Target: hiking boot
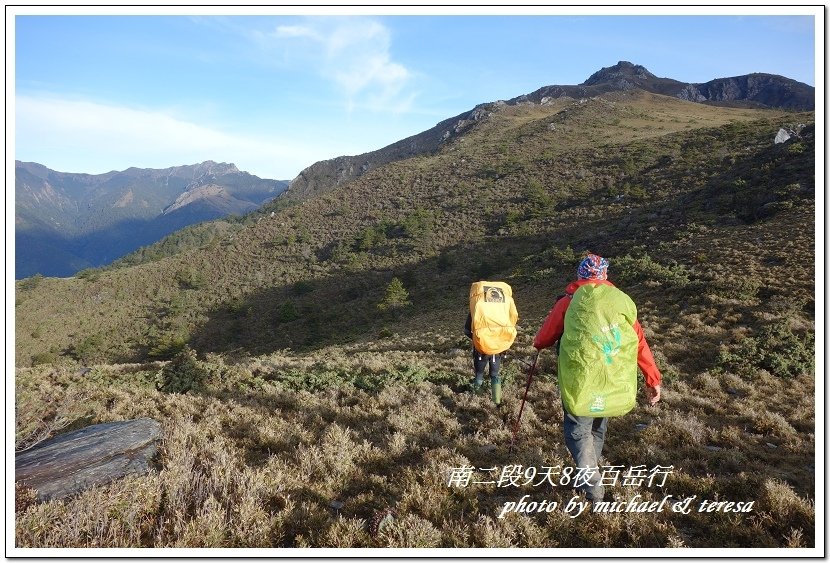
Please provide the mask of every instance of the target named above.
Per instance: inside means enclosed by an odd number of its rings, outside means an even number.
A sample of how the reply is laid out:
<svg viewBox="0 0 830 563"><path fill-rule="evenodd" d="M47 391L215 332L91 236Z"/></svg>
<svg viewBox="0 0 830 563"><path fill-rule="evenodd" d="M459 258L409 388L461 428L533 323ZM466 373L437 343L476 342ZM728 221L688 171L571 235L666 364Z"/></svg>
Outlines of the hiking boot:
<svg viewBox="0 0 830 563"><path fill-rule="evenodd" d="M502 396L502 389L500 380L495 382L491 384L491 396L494 403L498 406L501 404Z"/></svg>

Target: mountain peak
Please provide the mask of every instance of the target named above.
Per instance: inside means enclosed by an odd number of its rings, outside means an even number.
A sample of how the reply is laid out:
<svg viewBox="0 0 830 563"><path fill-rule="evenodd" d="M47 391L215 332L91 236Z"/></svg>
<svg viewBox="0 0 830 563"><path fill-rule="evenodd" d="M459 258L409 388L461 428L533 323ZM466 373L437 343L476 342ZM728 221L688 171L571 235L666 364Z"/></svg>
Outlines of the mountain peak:
<svg viewBox="0 0 830 563"><path fill-rule="evenodd" d="M192 166L198 174L212 174L217 175L239 173L240 171L234 163L216 162L212 160L207 160Z"/></svg>
<svg viewBox="0 0 830 563"><path fill-rule="evenodd" d="M581 86L589 86L597 84L622 80L651 80L657 77L641 65L636 65L627 61L619 61L616 65L609 67L605 67L591 75Z"/></svg>

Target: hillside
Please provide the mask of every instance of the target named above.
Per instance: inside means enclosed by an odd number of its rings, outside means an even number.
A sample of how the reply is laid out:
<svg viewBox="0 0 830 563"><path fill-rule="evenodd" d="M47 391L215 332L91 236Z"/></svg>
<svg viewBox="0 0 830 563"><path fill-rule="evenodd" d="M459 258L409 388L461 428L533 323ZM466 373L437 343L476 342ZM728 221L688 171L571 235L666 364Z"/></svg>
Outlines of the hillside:
<svg viewBox="0 0 830 563"><path fill-rule="evenodd" d="M612 66L600 69L579 85L551 85L508 100L481 104L469 111L442 121L432 128L372 152L351 156L342 156L315 163L304 170L291 182L283 198L294 201L319 194L347 183L374 168L407 158L433 155L445 144L455 138L466 134L469 129L499 106L525 104L548 104L560 99L580 99L593 98L620 91L637 90L704 104L741 107L811 111L815 108L815 88L785 77L761 73L712 80L701 84L682 82L674 79L657 77L644 67L624 60Z"/></svg>
<svg viewBox="0 0 830 563"><path fill-rule="evenodd" d="M104 340L88 360L133 361L146 357L148 322L135 322L136 318L151 319L171 301L181 310L174 320L193 329L213 321L226 329L232 320L244 325L232 344L218 335L205 350L241 345L261 351L252 340L259 338L276 348L297 347L297 334L306 332L309 317L329 328L321 315L360 327L330 310L313 312L313 303L330 302L308 288L370 287L348 308L367 311L393 275L415 276L414 290L419 278L441 280L435 291L464 291L470 276L513 270L507 256L526 257L552 248L591 248L613 256L652 254L693 223L704 225L751 221L813 193L811 153L804 140L789 143L806 149L790 157L804 163L782 187L763 171L767 161L791 154L771 140L781 126L809 120L809 115L712 108L641 93L630 93L586 101L563 100L556 106L505 106L439 155L395 163L331 193L272 214L266 204L241 231L213 239L202 248L132 269L98 272L94 280L43 280L19 294L17 358L23 365L34 353L63 353L87 338ZM273 303L287 301L306 312L289 327L296 340L281 342L280 332L290 329L274 319ZM689 268L708 268L713 256L700 265L673 253L671 259ZM29 323L41 323L40 332L49 335L48 342L26 336L37 328ZM584 220L589 216L601 217L605 227L590 229ZM120 334L119 342L107 343L106 334ZM87 324L105 310L107 319ZM68 319L60 310L77 312ZM332 326L328 333L345 335Z"/></svg>
<svg viewBox="0 0 830 563"><path fill-rule="evenodd" d="M69 279L33 278L18 282L15 307L18 439L60 417L79 424L150 415L162 421L166 436L157 473L87 493L63 505L24 506L17 518L18 545L369 547L804 547L815 545L815 144L813 112L717 107L630 88L590 98L559 98L542 103L494 104L435 152L386 163L320 195L266 205L239 224L172 255ZM530 391L517 450L507 453L533 335L586 249L610 259L610 278L631 295L665 380L664 403L612 421L606 455L613 464L675 467L667 488L616 487L620 497L756 500L751 514L586 514L575 520L560 512L499 517L500 507L525 495L568 501L568 488L446 486L452 468L569 465L561 436L561 412L552 353L541 354L542 373ZM520 336L508 357L504 410L497 412L487 397L464 392L470 373L468 344L461 334L471 280L499 278L512 284L520 316ZM393 277L402 280L412 305L382 312L378 308ZM781 127L797 133L785 144L772 141ZM388 508L396 511L386 527L373 526ZM95 366L87 376L77 374L80 364Z"/></svg>
<svg viewBox="0 0 830 563"><path fill-rule="evenodd" d="M38 273L49 276L68 276L86 268L105 265L124 255L189 225L231 215L242 215L280 194L287 187L287 182L261 179L239 170L232 164L210 162L159 170L133 168L96 175L52 171L41 164L16 161L15 171L15 277L20 280Z"/></svg>

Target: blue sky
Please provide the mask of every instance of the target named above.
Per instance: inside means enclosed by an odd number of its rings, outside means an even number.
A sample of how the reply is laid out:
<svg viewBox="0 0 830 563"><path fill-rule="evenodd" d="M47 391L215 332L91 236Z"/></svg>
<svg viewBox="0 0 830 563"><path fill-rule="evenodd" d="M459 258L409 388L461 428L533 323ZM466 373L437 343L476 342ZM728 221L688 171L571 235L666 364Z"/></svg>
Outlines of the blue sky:
<svg viewBox="0 0 830 563"><path fill-rule="evenodd" d="M481 103L512 98L550 84L580 84L596 71L624 60L643 65L655 75L693 83L756 72L778 74L815 86L824 62L816 45L824 41L821 7L764 9L754 6L707 12L650 9L630 16L631 8L535 9L516 16L517 9L491 9L470 15L376 8L342 9L319 18L262 7L249 16L238 9L179 8L174 16L161 11L110 9L109 14L68 8L14 8L13 33L7 33L7 91L13 79L13 107L6 119L14 118L14 159L38 162L58 171L99 173L131 167L162 168L211 160L234 163L241 169L261 177L288 180L316 161L375 150L430 128Z"/></svg>

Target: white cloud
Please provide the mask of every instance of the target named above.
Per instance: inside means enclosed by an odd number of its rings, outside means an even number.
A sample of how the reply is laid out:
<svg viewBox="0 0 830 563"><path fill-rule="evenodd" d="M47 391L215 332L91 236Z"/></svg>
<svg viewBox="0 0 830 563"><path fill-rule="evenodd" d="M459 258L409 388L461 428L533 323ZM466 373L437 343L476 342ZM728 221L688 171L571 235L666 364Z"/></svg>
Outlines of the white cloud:
<svg viewBox="0 0 830 563"><path fill-rule="evenodd" d="M311 57L321 76L335 84L341 91L349 107L359 106L378 111L401 111L408 108L413 98L413 93L404 94L404 89L411 82L412 74L403 64L393 61L390 53L391 37L388 29L376 20L359 17L338 18L310 18L305 25L278 26L272 36L291 52L296 46L285 41L305 40L302 45L302 56L306 64Z"/></svg>
<svg viewBox="0 0 830 563"><path fill-rule="evenodd" d="M315 162L333 156L323 146L307 147L288 139L264 138L260 135L225 131L181 119L167 112L131 108L78 99L69 99L51 96L17 96L15 100L15 158L38 162L58 171L99 173L124 169L130 166L160 168L212 160L235 163L239 168L261 177L289 180L304 168Z"/></svg>
<svg viewBox="0 0 830 563"><path fill-rule="evenodd" d="M317 35L311 28L303 26L277 26L276 35L280 37L309 37L313 39L322 41L324 39Z"/></svg>

